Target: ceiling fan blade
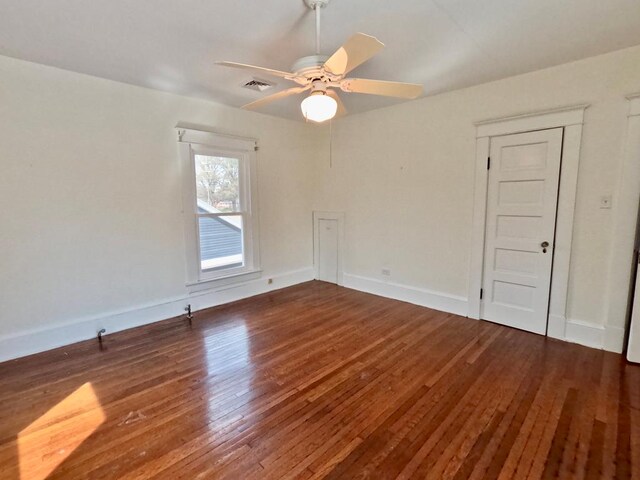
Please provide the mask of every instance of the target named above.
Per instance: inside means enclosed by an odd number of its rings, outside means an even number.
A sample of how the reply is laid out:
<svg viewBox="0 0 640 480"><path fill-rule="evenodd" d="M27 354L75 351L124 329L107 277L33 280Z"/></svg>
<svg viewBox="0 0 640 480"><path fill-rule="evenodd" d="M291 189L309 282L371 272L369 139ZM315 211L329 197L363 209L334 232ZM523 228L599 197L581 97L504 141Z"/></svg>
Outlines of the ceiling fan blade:
<svg viewBox="0 0 640 480"><path fill-rule="evenodd" d="M328 89L327 91L327 95L331 97L335 100L337 104L337 108L336 117L339 117L347 114L347 111L343 103L338 94L334 90Z"/></svg>
<svg viewBox="0 0 640 480"><path fill-rule="evenodd" d="M423 86L419 84L414 84L398 82L384 81L365 79L350 78L346 79L341 82L341 88L343 91L350 92L403 98L413 99L419 97L423 92Z"/></svg>
<svg viewBox="0 0 640 480"><path fill-rule="evenodd" d="M294 79L295 74L287 72L256 66L234 62L222 61L214 62L219 65L241 69L250 70L264 74L290 79Z"/></svg>
<svg viewBox="0 0 640 480"><path fill-rule="evenodd" d="M301 93L312 87L309 86L307 87L296 87L281 91L263 98L242 106L243 109L253 110L259 108L276 100L287 97L293 95Z"/></svg>
<svg viewBox="0 0 640 480"><path fill-rule="evenodd" d="M337 50L324 64L324 68L334 75L344 75L371 58L384 48L384 44L377 40L375 37L360 33L356 33L347 40L344 45Z"/></svg>

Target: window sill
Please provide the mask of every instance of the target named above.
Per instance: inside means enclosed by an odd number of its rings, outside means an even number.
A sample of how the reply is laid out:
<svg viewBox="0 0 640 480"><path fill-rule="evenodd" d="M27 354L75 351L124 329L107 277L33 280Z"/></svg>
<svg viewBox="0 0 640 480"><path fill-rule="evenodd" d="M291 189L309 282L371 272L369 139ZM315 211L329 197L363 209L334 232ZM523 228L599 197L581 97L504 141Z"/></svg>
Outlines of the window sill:
<svg viewBox="0 0 640 480"><path fill-rule="evenodd" d="M250 270L218 277L206 279L207 278L194 282L188 282L186 285L189 290L189 293L194 293L209 290L214 290L219 288L225 286L257 279L261 277L262 269L254 269Z"/></svg>

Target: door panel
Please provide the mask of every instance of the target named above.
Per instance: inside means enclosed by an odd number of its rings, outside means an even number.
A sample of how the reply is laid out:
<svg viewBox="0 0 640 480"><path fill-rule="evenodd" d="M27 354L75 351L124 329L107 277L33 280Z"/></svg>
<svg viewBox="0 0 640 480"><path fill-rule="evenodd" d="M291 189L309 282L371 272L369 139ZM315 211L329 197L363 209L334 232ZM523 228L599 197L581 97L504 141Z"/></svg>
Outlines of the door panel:
<svg viewBox="0 0 640 480"><path fill-rule="evenodd" d="M560 128L491 138L490 155L491 156L488 185L483 284L483 298L481 304L481 318L541 334L546 332L552 266L563 129ZM544 248L544 242L548 242L548 247Z"/></svg>
<svg viewBox="0 0 640 480"><path fill-rule="evenodd" d="M318 279L323 281L338 284L338 221L333 219L318 219L318 226L319 259L318 268Z"/></svg>

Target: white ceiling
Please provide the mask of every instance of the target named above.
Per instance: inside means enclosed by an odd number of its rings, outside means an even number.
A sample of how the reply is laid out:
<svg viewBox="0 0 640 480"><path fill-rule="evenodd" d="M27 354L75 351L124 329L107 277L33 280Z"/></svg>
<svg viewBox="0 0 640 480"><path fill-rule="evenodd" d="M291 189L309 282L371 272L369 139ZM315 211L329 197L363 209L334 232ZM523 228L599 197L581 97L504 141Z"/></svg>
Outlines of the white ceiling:
<svg viewBox="0 0 640 480"><path fill-rule="evenodd" d="M253 77L245 72L214 65L215 60L228 60L288 70L297 58L315 53L314 17L301 0L102 0L0 0L0 54L160 90L209 99L232 106L240 106L263 95L240 87ZM426 95L473 85L640 44L640 0L333 0L323 12L322 53L331 54L352 33L361 32L373 35L387 45L384 51L351 74L358 77L424 83ZM341 94L350 113L367 111L394 103L399 100L356 94ZM263 109L265 113L301 120L298 98L292 98ZM275 79L278 90L289 86L284 80Z"/></svg>

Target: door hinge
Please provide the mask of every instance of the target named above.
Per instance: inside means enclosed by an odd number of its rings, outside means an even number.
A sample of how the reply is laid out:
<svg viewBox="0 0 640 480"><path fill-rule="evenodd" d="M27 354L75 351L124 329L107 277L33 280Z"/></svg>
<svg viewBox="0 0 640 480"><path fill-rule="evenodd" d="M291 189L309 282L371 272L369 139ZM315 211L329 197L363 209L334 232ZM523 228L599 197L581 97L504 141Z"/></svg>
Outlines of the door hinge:
<svg viewBox="0 0 640 480"><path fill-rule="evenodd" d="M491 162L491 157L488 157L487 162L487 170L491 169L490 168Z"/></svg>
<svg viewBox="0 0 640 480"><path fill-rule="evenodd" d="M481 287L480 292L480 298L482 301L483 297L483 290Z"/></svg>

